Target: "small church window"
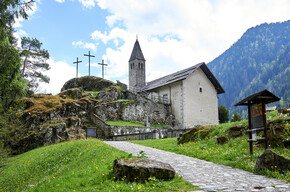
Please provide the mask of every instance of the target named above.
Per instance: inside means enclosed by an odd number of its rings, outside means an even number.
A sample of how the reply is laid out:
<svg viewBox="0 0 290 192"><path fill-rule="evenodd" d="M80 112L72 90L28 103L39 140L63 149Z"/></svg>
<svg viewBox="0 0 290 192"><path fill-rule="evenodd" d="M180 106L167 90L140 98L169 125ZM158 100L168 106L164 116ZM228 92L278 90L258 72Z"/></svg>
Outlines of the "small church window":
<svg viewBox="0 0 290 192"><path fill-rule="evenodd" d="M131 64L131 69L134 69L134 63Z"/></svg>
<svg viewBox="0 0 290 192"><path fill-rule="evenodd" d="M141 63L141 69L143 69L143 63Z"/></svg>
<svg viewBox="0 0 290 192"><path fill-rule="evenodd" d="M141 69L141 64L139 62L139 69Z"/></svg>
<svg viewBox="0 0 290 192"><path fill-rule="evenodd" d="M164 94L163 97L163 102L164 104L168 104L168 94Z"/></svg>
<svg viewBox="0 0 290 192"><path fill-rule="evenodd" d="M202 88L199 88L200 93L202 93Z"/></svg>

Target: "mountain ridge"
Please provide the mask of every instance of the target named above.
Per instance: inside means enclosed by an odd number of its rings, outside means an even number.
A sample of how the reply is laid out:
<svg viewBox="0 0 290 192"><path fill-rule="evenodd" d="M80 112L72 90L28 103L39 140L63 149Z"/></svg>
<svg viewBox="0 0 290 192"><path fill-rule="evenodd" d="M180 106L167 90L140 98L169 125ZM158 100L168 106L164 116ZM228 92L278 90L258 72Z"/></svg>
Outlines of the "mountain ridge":
<svg viewBox="0 0 290 192"><path fill-rule="evenodd" d="M212 61L208 63L208 66L227 93L219 96L219 105L225 105L230 111L232 115L235 112L241 112L241 108L234 107L235 104L244 98L252 94L262 90L267 89L276 95L281 98L281 102L274 103L280 107L286 107L290 105L290 83L290 30L290 20L284 22L270 23L271 24L265 23L248 29L242 36L242 37L223 53ZM244 116L247 112L243 112Z"/></svg>

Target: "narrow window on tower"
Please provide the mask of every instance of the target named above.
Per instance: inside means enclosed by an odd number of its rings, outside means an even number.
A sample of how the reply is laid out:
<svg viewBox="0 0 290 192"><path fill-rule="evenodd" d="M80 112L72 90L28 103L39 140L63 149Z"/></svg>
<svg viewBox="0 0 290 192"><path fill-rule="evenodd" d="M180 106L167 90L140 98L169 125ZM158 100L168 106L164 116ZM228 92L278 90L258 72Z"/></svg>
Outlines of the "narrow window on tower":
<svg viewBox="0 0 290 192"><path fill-rule="evenodd" d="M141 69L143 69L143 63L141 63Z"/></svg>
<svg viewBox="0 0 290 192"><path fill-rule="evenodd" d="M200 92L201 94L202 92L202 88L199 88Z"/></svg>

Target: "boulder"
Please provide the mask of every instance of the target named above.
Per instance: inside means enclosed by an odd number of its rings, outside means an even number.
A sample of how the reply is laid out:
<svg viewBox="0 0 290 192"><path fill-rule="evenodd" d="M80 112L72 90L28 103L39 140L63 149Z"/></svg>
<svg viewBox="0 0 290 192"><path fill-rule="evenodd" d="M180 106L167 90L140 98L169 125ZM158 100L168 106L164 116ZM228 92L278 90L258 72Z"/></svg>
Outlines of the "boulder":
<svg viewBox="0 0 290 192"><path fill-rule="evenodd" d="M238 124L233 126L228 129L227 128L228 136L231 138L235 138L240 137L244 135L245 135L246 131L248 128L248 126L244 124L240 123L242 124Z"/></svg>
<svg viewBox="0 0 290 192"><path fill-rule="evenodd" d="M100 91L98 95L98 99L102 101L112 101L120 99L124 98L123 97L123 95L121 90L115 86L111 86L107 88L102 90L103 91Z"/></svg>
<svg viewBox="0 0 290 192"><path fill-rule="evenodd" d="M80 88L73 88L65 90L58 94L58 95L64 99L67 99L65 98L69 97L75 100L79 99L85 96L84 95L84 94L82 89Z"/></svg>
<svg viewBox="0 0 290 192"><path fill-rule="evenodd" d="M178 138L178 144L181 144L193 141L197 141L198 138L202 139L206 138L206 137L209 133L215 129L215 126L210 126L211 125L207 126L199 126L192 129L186 132L179 137Z"/></svg>
<svg viewBox="0 0 290 192"><path fill-rule="evenodd" d="M222 136L217 138L217 143L220 144L224 144L228 142L229 140L230 139L226 136Z"/></svg>
<svg viewBox="0 0 290 192"><path fill-rule="evenodd" d="M273 152L271 149L266 149L262 155L258 156L256 163L255 168L256 171L269 170L274 171L278 171L281 173L285 173L290 170L290 160Z"/></svg>
<svg viewBox="0 0 290 192"><path fill-rule="evenodd" d="M148 181L150 177L153 178L153 177L159 180L169 180L173 179L175 175L175 171L169 164L160 162L158 161L147 159L116 159L114 162L113 168L113 172L114 176L117 180L124 180L126 183L135 181L143 183L146 181Z"/></svg>
<svg viewBox="0 0 290 192"><path fill-rule="evenodd" d="M269 140L269 145L270 143L271 147L278 147L280 146L289 147L289 141L287 145L287 142L290 137L290 118L285 118L287 119L278 119L270 121L269 120L268 127L268 132L267 132Z"/></svg>
<svg viewBox="0 0 290 192"><path fill-rule="evenodd" d="M108 80L103 79L99 77L91 76L82 76L84 77L75 78L71 79L64 84L61 90L62 91L69 89L76 88L81 88L85 91L100 91L103 89L115 84L115 83L112 82Z"/></svg>

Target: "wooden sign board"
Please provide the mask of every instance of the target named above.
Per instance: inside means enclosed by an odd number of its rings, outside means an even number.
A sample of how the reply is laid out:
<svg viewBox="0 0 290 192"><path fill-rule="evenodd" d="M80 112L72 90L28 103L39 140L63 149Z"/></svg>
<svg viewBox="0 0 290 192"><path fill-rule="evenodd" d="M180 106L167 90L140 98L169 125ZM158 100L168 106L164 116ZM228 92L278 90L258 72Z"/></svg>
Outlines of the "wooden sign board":
<svg viewBox="0 0 290 192"><path fill-rule="evenodd" d="M260 104L255 104L250 106L251 114L251 128L253 129L260 128L264 127L263 120L263 116L262 103L258 103Z"/></svg>

